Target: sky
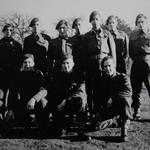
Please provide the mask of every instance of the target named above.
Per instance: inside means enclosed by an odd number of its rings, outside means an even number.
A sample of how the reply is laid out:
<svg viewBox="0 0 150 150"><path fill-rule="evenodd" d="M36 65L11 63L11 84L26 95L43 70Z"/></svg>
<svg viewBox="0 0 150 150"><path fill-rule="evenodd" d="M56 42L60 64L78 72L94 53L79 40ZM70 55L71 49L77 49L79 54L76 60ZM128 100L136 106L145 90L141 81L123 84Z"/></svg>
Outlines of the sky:
<svg viewBox="0 0 150 150"><path fill-rule="evenodd" d="M109 15L116 15L125 20L129 25L134 26L135 19L138 13L144 13L147 17L149 22L150 20L150 0L0 0L0 17L15 13L15 12L33 17L39 17L42 23L42 27L46 30L51 31L55 30L55 24L61 19L63 19L75 17L81 17L83 18L86 25L89 26L88 19L90 13L94 10L98 10L102 16L103 22L106 20Z"/></svg>

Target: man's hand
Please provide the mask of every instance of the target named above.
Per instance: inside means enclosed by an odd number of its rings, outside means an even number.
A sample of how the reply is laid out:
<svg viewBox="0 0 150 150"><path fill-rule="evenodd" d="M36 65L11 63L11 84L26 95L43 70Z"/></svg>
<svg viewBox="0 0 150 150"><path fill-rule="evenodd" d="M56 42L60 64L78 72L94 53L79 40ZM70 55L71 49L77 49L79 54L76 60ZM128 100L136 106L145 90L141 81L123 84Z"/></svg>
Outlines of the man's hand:
<svg viewBox="0 0 150 150"><path fill-rule="evenodd" d="M44 108L46 107L48 102L46 98L42 98L41 101L43 109Z"/></svg>
<svg viewBox="0 0 150 150"><path fill-rule="evenodd" d="M34 109L35 104L36 100L33 98L32 98L28 101L27 105L27 109L32 110Z"/></svg>
<svg viewBox="0 0 150 150"><path fill-rule="evenodd" d="M62 110L65 106L66 102L65 98L57 107L58 111L62 111Z"/></svg>

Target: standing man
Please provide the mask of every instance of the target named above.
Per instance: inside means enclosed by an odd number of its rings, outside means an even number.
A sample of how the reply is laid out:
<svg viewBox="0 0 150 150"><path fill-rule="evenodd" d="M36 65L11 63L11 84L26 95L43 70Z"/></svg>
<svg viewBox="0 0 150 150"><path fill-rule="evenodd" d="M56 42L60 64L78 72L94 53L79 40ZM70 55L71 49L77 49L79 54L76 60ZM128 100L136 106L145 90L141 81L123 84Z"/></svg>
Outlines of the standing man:
<svg viewBox="0 0 150 150"><path fill-rule="evenodd" d="M89 21L92 25L92 29L84 35L84 50L86 74L86 88L88 96L88 106L91 112L92 110L93 88L92 81L93 83L93 78L98 71L101 70L100 65L99 65L104 57L109 55L113 57L113 58L116 65L116 53L115 44L113 38L109 32L103 29L102 29L101 25L102 23L100 14L98 11L94 11L90 14Z"/></svg>
<svg viewBox="0 0 150 150"><path fill-rule="evenodd" d="M4 102L7 96L6 95L8 89L10 84L10 82L19 70L21 63L22 52L22 48L21 44L16 41L13 37L14 27L13 25L8 23L7 25L6 23L2 31L4 33L4 37L0 40L0 90L0 109L5 105Z"/></svg>
<svg viewBox="0 0 150 150"><path fill-rule="evenodd" d="M72 38L74 44L73 46L73 50L74 56L75 66L74 68L82 75L85 71L84 60L83 62L85 55L84 57L83 48L83 36L81 32L81 30L83 22L81 18L77 18L73 21L72 28L73 29L75 33L73 37Z"/></svg>
<svg viewBox="0 0 150 150"><path fill-rule="evenodd" d="M114 39L116 47L116 59L117 61L116 68L118 72L127 74L127 68L129 56L129 41L128 37L126 33L122 31L117 29L118 21L116 16L112 15L110 16L109 16L106 22L106 24L108 27L108 28Z"/></svg>
<svg viewBox="0 0 150 150"><path fill-rule="evenodd" d="M132 67L131 70L131 81L133 92L133 96L132 94L133 101L132 106L134 109L134 113L133 115L134 119L140 119L140 113L141 99L141 95L142 83L144 82L150 96L150 31L147 26L147 18L144 14L140 14L138 15L137 15L135 23L136 27L136 28L131 34L129 44L129 52L130 56L133 61Z"/></svg>
<svg viewBox="0 0 150 150"><path fill-rule="evenodd" d="M50 72L52 76L58 71L61 69L61 60L64 56L65 55L72 55L73 51L72 52L73 45L72 41L68 34L69 30L68 22L65 20L61 20L57 23L56 27L56 31L57 30L59 34L57 38L53 39L50 46L50 50L48 54L48 62L49 72Z"/></svg>
<svg viewBox="0 0 150 150"><path fill-rule="evenodd" d="M32 34L26 37L24 41L24 51L23 49L24 54L29 53L34 55L35 61L35 68L39 69L40 70L45 74L47 71L47 56L48 52L51 39L49 36L43 33L41 33L41 24L39 18L33 18L31 21L30 26L32 29Z"/></svg>
<svg viewBox="0 0 150 150"><path fill-rule="evenodd" d="M132 120L131 105L131 99L132 91L130 81L126 74L116 72L115 63L114 65L113 58L109 56L106 57L104 57L101 63L102 73L100 72L97 75L94 80L94 100L96 116L98 121L100 121L99 127L102 128L109 126L112 122L111 123L113 117L119 115L121 120L121 140L126 141L127 141L128 138L127 133L129 127L130 121L131 118ZM111 119L105 122L102 121L109 119Z"/></svg>

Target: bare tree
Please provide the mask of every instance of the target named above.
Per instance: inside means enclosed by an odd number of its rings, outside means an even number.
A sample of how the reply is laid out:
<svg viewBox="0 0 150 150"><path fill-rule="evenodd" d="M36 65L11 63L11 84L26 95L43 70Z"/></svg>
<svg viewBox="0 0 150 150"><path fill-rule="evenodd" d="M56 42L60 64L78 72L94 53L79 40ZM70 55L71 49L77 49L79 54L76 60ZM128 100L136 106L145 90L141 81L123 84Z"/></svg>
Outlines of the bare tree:
<svg viewBox="0 0 150 150"><path fill-rule="evenodd" d="M21 42L22 43L23 43L25 36L30 33L29 22L30 24L31 18L32 17L21 15L23 14L15 13L13 14L8 16L2 17L0 19L0 27L3 28L3 26L7 23L12 23L14 26L14 37L16 40Z"/></svg>

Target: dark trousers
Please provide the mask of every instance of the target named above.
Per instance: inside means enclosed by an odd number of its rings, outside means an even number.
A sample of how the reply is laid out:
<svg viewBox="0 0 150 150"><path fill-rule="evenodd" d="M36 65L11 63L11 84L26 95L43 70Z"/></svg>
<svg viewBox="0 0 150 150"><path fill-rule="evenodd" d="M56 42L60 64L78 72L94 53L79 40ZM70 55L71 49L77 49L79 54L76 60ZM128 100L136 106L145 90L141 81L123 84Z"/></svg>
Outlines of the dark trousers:
<svg viewBox="0 0 150 150"><path fill-rule="evenodd" d="M94 107L93 98L93 83L95 76L96 75L100 72L101 68L100 66L101 60L90 60L87 62L86 77L85 81L86 85L87 99L87 101L88 105L87 103L90 112L93 112Z"/></svg>
<svg viewBox="0 0 150 150"><path fill-rule="evenodd" d="M37 123L40 128L43 128L48 126L48 109L46 106L44 109L41 102L39 102L35 104L35 106L34 110L28 110L26 106L28 104L24 103L18 103L18 107L17 105L16 108L14 112L15 112L15 120L22 124L26 127L30 126L30 125L32 121L33 118L33 120L35 119ZM30 117L33 115L35 115L35 118Z"/></svg>
<svg viewBox="0 0 150 150"><path fill-rule="evenodd" d="M54 124L56 129L62 129L66 127L67 127L67 125L65 121L65 115L72 115L76 114L76 115L80 117L78 118L83 118L83 117L85 114L85 104L82 103L86 103L82 101L84 100L78 97L75 98L69 99L65 104L62 109L63 110L59 110L58 111L57 106L56 104L54 111L53 109L53 124Z"/></svg>
<svg viewBox="0 0 150 150"><path fill-rule="evenodd" d="M142 84L144 83L148 91L150 97L150 60L146 61L142 60L137 60L133 62L131 70L131 82L133 93L132 97L133 101L132 106L134 109L140 108L141 104L141 96Z"/></svg>

